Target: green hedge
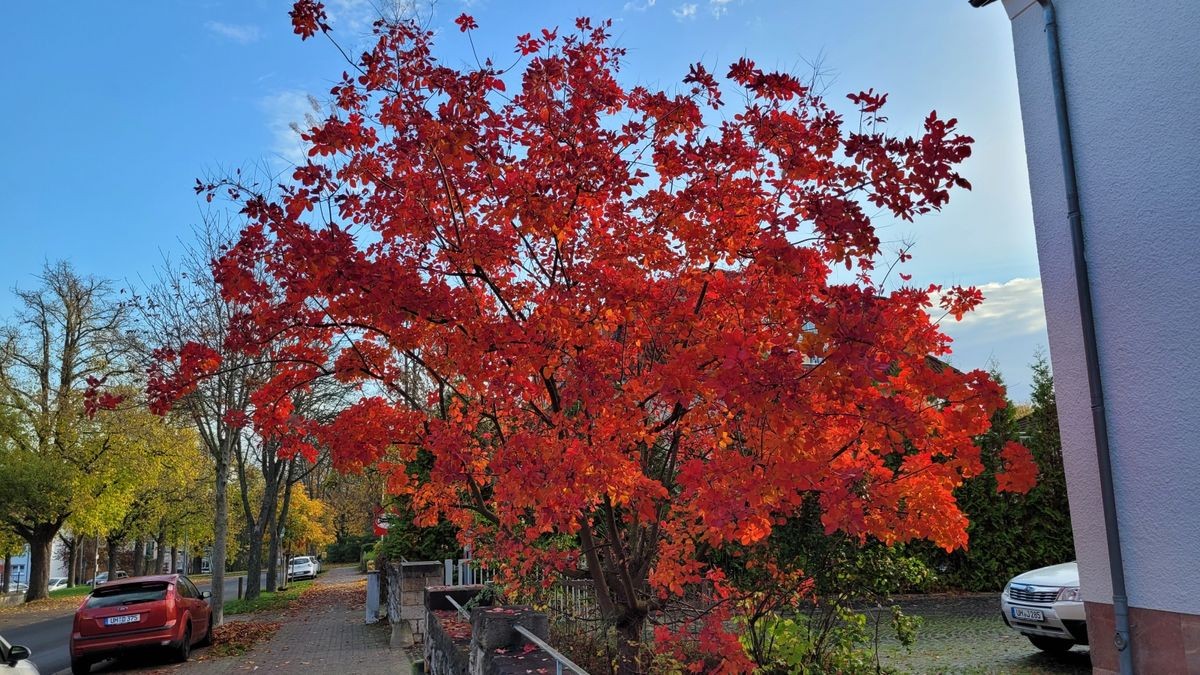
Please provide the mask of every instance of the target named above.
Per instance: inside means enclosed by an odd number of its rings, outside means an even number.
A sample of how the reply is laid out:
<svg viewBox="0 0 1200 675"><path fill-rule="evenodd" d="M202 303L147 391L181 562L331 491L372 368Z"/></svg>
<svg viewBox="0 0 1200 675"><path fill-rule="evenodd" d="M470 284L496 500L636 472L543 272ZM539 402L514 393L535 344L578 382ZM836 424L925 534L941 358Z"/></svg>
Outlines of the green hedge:
<svg viewBox="0 0 1200 675"><path fill-rule="evenodd" d="M975 591L999 591L1012 576L1034 568L1075 560L1052 375L1044 357L1033 363L1033 389L1029 409L1019 411L1012 405L994 415L992 429L979 440L986 469L981 475L968 481L955 495L970 521L968 550L946 554L931 546L914 544L909 549L925 558L939 573L940 581L945 587ZM1026 495L997 494L995 474L999 466L998 452L1010 439L1020 442L1031 450L1039 468L1038 485Z"/></svg>
<svg viewBox="0 0 1200 675"><path fill-rule="evenodd" d="M378 537L366 535L346 535L338 537L333 544L326 546L326 561L332 563L355 563L359 562L363 546L378 541Z"/></svg>

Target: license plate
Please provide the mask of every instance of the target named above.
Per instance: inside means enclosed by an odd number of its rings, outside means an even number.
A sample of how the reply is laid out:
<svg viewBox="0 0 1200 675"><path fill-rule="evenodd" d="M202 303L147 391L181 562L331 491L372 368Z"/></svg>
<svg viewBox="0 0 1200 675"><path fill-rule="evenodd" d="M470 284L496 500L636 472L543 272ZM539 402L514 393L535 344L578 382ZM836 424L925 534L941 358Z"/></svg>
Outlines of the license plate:
<svg viewBox="0 0 1200 675"><path fill-rule="evenodd" d="M1011 608L1012 615L1014 619L1030 620L1040 622L1045 620L1044 612L1040 610L1016 607Z"/></svg>
<svg viewBox="0 0 1200 675"><path fill-rule="evenodd" d="M125 615L109 617L105 619L105 625L119 625L133 623L140 621L140 615L134 614L136 615Z"/></svg>

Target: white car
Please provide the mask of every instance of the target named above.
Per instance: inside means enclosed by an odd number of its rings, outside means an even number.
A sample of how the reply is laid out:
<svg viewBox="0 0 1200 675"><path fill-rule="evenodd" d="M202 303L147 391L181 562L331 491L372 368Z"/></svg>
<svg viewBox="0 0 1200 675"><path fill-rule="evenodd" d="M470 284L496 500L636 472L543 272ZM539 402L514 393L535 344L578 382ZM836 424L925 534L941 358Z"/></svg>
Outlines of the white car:
<svg viewBox="0 0 1200 675"><path fill-rule="evenodd" d="M1041 650L1054 653L1067 651L1077 644L1088 645L1084 604L1080 595L1078 567L1076 561L1028 571L1015 577L1006 584L1001 596L1001 607L1005 624L1026 636L1034 646Z"/></svg>
<svg viewBox="0 0 1200 675"><path fill-rule="evenodd" d="M319 571L319 564L315 557L307 556L300 556L292 559L288 566L287 576L289 580L295 579L306 578L315 579Z"/></svg>
<svg viewBox="0 0 1200 675"><path fill-rule="evenodd" d="M0 673L16 675L39 675L39 671L36 665L30 660L31 652L26 646L11 645L0 636Z"/></svg>
<svg viewBox="0 0 1200 675"><path fill-rule="evenodd" d="M53 577L49 579L48 590L52 591L62 589L67 587L67 577Z"/></svg>

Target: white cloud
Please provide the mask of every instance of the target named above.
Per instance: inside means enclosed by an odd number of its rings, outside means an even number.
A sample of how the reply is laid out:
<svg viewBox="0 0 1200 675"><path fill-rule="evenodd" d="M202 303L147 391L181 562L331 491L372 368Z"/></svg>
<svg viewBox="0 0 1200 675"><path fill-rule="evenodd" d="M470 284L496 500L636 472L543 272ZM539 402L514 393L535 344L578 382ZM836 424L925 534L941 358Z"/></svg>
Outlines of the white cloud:
<svg viewBox="0 0 1200 675"><path fill-rule="evenodd" d="M977 309L965 315L962 321L955 321L951 315L943 318L939 326L953 339L952 354L942 357L956 367L965 370L996 367L1002 372L1010 397L1017 402L1028 401L1031 383L1029 366L1039 352L1043 353L1048 343L1040 278L1016 278L1005 282L995 282L978 285L986 299ZM944 313L935 305L931 312L936 319Z"/></svg>
<svg viewBox="0 0 1200 675"><path fill-rule="evenodd" d="M413 17L417 13L418 3L414 0L329 0L326 7L329 22L335 30L344 35L353 33L364 35L370 32L375 21L382 17L390 19L400 19ZM468 7L472 6L477 0L470 0L462 4Z"/></svg>
<svg viewBox="0 0 1200 675"><path fill-rule="evenodd" d="M1006 282L993 282L977 286L985 298L981 305L964 316L961 322L956 322L949 318L943 320L942 325L948 332L959 333L984 331L994 335L1023 335L1044 331L1046 324L1040 278L1017 278ZM934 312L937 317L941 313L935 306Z"/></svg>
<svg viewBox="0 0 1200 675"><path fill-rule="evenodd" d="M299 130L307 127L316 122L313 114L320 114L320 109L313 98L305 92L297 90L285 90L261 99L259 104L266 117L266 122L272 136L272 144L271 151L281 160L293 165L304 164L307 149L300 137Z"/></svg>
<svg viewBox="0 0 1200 675"><path fill-rule="evenodd" d="M696 15L698 7L697 3L685 3L672 10L672 14L679 20L688 19L694 19Z"/></svg>
<svg viewBox="0 0 1200 675"><path fill-rule="evenodd" d="M632 11L643 12L655 6L657 0L641 0L640 2L637 0L630 0L624 4L623 11Z"/></svg>
<svg viewBox="0 0 1200 675"><path fill-rule="evenodd" d="M240 44L249 44L258 40L261 36L261 32L257 26L246 24L231 24L215 21L207 21L204 27L211 32Z"/></svg>
<svg viewBox="0 0 1200 675"><path fill-rule="evenodd" d="M719 18L729 11L728 7L734 0L709 0L709 8L714 17Z"/></svg>

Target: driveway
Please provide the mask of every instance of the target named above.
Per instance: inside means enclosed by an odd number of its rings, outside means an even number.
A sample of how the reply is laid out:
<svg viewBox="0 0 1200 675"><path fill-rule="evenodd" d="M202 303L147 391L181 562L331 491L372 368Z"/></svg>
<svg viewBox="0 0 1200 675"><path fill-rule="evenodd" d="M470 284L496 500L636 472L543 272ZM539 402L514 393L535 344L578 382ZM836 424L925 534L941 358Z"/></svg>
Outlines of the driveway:
<svg viewBox="0 0 1200 675"><path fill-rule="evenodd" d="M892 640L882 642L880 648L881 665L910 673L956 673L1071 674L1085 675L1092 672L1088 647L1077 647L1062 655L1047 655L1034 648L1027 639L1006 626L1000 614L997 594L940 595L906 596L895 600L907 614L919 616L924 620L915 644L908 650Z"/></svg>

